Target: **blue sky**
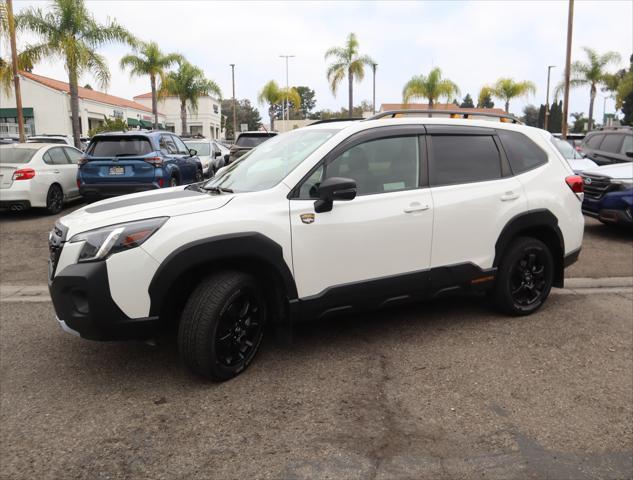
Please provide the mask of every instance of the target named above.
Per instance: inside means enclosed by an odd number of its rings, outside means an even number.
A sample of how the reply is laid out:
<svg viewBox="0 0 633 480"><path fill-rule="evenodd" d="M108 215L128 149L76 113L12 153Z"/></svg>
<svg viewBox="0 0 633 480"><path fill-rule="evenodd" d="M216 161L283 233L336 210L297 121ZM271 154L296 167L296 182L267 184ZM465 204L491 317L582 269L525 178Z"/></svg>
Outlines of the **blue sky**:
<svg viewBox="0 0 633 480"><path fill-rule="evenodd" d="M165 52L176 51L182 53L221 86L225 97L231 97L230 63L236 63L236 96L249 99L255 104L258 91L270 78L285 84L285 64L279 54L295 54L290 61L290 85L309 85L317 94L317 108L337 109L348 104L344 86L336 97L330 93L325 76L326 64L323 55L328 47L342 44L349 32L354 31L360 40L361 52L372 56L378 62L377 85L377 104L400 102L403 85L414 75L427 72L434 66L440 67L444 75L459 85L463 96L468 92L475 98L481 86L503 76L532 81L537 85L537 94L511 103L511 111L519 114L526 103L544 103L547 65L556 65L552 75L553 85L562 78L565 55L567 1L379 2L244 2L99 0L86 2L98 20L114 17L141 39L157 40ZM590 46L600 51L614 50L620 53L623 61L612 70L626 66L633 51L633 2L576 0L572 60L583 58L582 46ZM118 68L119 58L129 50L123 46L108 46L101 50L111 65L112 80L107 92L128 98L149 91L149 79L132 79ZM569 112L588 111L589 89L573 90ZM63 66L57 61L38 64L34 72L66 80ZM371 98L371 74L368 69L366 79L355 87L355 103ZM16 12L30 6L46 8L47 1L17 1L13 2ZM598 118L602 116L604 94L599 92L595 107ZM22 35L17 42L23 44L33 41L32 37ZM607 100L607 112L613 112L615 102ZM96 85L89 74L81 80ZM265 119L265 107L259 107Z"/></svg>

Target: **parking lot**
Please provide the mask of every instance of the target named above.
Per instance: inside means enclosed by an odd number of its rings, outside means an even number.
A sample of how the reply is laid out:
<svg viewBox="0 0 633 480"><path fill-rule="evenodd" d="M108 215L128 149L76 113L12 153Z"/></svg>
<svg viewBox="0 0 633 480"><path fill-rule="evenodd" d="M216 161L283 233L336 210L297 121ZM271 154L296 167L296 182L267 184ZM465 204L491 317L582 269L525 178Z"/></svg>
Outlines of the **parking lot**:
<svg viewBox="0 0 633 480"><path fill-rule="evenodd" d="M175 343L93 343L66 334L58 328L50 301L2 301L0 323L1 387L1 478L153 478L303 478L363 479L368 478L629 479L633 470L633 287L633 239L631 232L610 228L588 218L581 260L567 271L571 289L555 290L544 308L529 318L509 318L492 312L474 298L454 297L409 307L297 326L289 344L268 338L257 360L243 375L223 384L208 383L187 373L179 363ZM0 286L42 286L46 284L47 234L55 218L31 212L0 216Z"/></svg>

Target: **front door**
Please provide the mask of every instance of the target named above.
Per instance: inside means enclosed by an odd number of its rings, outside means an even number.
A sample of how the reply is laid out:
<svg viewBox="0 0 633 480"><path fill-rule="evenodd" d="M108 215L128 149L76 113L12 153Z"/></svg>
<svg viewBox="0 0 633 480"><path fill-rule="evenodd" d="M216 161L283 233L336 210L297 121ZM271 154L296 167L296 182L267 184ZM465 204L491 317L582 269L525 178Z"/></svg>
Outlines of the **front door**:
<svg viewBox="0 0 633 480"><path fill-rule="evenodd" d="M356 144L351 143L348 149L325 160L301 185L290 202L290 215L294 274L301 303L312 303L319 311L375 306L408 298L424 290L430 261L433 215L432 195L426 185L425 164L424 136L410 135L370 139ZM335 201L331 212L315 213L314 204L319 183L329 177L344 177L354 179L357 185L357 197L350 201ZM381 135L389 135L390 128L384 128Z"/></svg>

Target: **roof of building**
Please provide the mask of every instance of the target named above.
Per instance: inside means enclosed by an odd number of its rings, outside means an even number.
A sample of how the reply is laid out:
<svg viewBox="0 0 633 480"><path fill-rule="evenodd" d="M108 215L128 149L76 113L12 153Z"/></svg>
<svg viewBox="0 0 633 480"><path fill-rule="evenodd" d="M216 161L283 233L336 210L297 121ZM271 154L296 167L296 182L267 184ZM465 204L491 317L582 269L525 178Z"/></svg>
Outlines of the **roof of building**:
<svg viewBox="0 0 633 480"><path fill-rule="evenodd" d="M79 98L121 107L131 108L147 112L152 113L151 108L130 100L101 92L81 87L78 87L78 92ZM20 75L35 82L39 83L50 88L68 93L70 92L69 84L65 82L21 70Z"/></svg>
<svg viewBox="0 0 633 480"><path fill-rule="evenodd" d="M152 92L150 92L143 94L134 96L133 98L135 99L138 98L151 98L152 96Z"/></svg>
<svg viewBox="0 0 633 480"><path fill-rule="evenodd" d="M434 103L432 107L435 110L454 110L475 113L485 113L506 114L505 110L498 108L461 108L453 103L443 104ZM405 104L401 103L382 103L379 112L395 110L422 109L427 109L431 108L428 103L409 103Z"/></svg>

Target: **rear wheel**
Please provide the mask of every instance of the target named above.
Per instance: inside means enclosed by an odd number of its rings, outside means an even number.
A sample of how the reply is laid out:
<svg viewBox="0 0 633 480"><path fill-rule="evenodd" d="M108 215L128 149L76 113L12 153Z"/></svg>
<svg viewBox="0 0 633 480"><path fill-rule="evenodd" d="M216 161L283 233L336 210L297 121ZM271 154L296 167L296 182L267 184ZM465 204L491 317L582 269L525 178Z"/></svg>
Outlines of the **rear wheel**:
<svg viewBox="0 0 633 480"><path fill-rule="evenodd" d="M536 238L520 237L512 242L500 264L493 293L493 299L496 307L504 313L517 316L531 314L541 307L550 293L554 274L554 264L551 252L547 246Z"/></svg>
<svg viewBox="0 0 633 480"><path fill-rule="evenodd" d="M178 180L176 176L174 175L172 175L169 180L169 182L168 186L170 187L174 187L178 186Z"/></svg>
<svg viewBox="0 0 633 480"><path fill-rule="evenodd" d="M215 381L222 381L230 379L246 369L257 353L263 336L263 327L266 320L266 305L260 288L251 276L240 272L226 271L207 277L198 285L189 298L183 311L179 328L178 340L181 357L189 369Z"/></svg>
<svg viewBox="0 0 633 480"><path fill-rule="evenodd" d="M63 205L63 192L60 186L56 184L50 186L47 194L46 203L46 209L49 214L53 215L58 213L62 211Z"/></svg>

